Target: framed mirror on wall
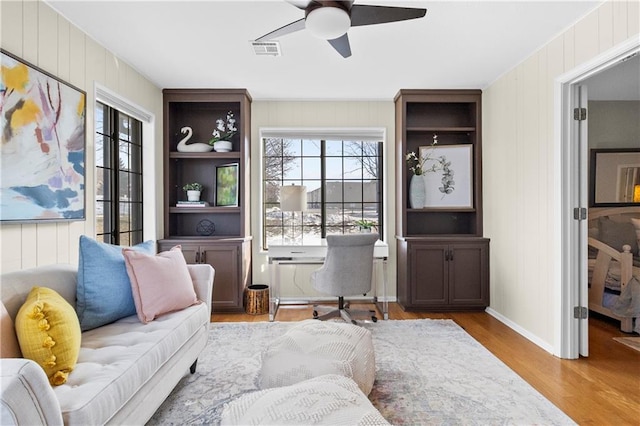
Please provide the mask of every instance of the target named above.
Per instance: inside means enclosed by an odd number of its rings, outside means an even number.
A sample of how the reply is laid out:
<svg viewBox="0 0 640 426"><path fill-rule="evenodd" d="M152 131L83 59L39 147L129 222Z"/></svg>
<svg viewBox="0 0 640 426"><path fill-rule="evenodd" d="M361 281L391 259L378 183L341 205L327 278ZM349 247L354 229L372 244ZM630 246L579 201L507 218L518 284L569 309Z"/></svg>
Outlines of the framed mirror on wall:
<svg viewBox="0 0 640 426"><path fill-rule="evenodd" d="M592 149L590 157L590 207L608 207L640 205L640 148L628 148L624 149Z"/></svg>

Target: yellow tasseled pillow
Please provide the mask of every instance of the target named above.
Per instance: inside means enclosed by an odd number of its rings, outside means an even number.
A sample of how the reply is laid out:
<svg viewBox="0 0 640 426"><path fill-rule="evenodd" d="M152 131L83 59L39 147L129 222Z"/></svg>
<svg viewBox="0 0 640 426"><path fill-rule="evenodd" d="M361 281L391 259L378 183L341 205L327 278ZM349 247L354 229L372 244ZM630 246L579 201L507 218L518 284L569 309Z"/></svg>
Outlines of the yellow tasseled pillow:
<svg viewBox="0 0 640 426"><path fill-rule="evenodd" d="M23 357L37 362L44 370L51 384L56 386L64 384L67 380L68 375L76 365L79 354L81 341L81 333L79 321L75 310L66 300L53 290L45 287L33 287L24 303L17 314L15 322L16 332Z"/></svg>

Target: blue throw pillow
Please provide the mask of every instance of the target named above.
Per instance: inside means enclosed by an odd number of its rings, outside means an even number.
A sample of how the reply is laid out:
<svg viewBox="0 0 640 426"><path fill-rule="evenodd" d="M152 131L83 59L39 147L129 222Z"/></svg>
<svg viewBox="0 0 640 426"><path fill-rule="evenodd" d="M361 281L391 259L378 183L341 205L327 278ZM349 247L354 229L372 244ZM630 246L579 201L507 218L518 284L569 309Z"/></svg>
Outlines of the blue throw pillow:
<svg viewBox="0 0 640 426"><path fill-rule="evenodd" d="M131 315L136 315L136 311L129 278L126 269L122 247L100 242L82 235L79 244L79 260L76 308L82 331L90 330ZM155 254L155 243L150 240L130 248L151 255Z"/></svg>

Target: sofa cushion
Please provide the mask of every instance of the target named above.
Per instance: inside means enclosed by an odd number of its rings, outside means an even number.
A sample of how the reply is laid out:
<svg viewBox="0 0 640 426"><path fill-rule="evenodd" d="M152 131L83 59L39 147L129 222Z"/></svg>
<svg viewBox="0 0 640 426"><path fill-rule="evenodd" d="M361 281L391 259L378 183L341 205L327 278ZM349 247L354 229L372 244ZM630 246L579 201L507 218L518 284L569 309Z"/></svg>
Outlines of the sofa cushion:
<svg viewBox="0 0 640 426"><path fill-rule="evenodd" d="M20 358L22 357L17 339L13 321L4 304L0 302L0 340L1 338L0 347L0 358Z"/></svg>
<svg viewBox="0 0 640 426"><path fill-rule="evenodd" d="M206 333L210 322L207 306L203 303L182 310L164 315L149 324L142 324L135 315L121 319L110 324L82 333L82 343L77 365L66 384L53 388L60 403L65 424L104 424L148 381L153 379L155 373L186 345L188 340Z"/></svg>
<svg viewBox="0 0 640 426"><path fill-rule="evenodd" d="M81 329L85 331L104 325L128 316L135 315L136 311L131 289L131 284L126 270L124 258L122 254L122 247L99 242L83 235L80 239L76 310L80 321ZM147 241L132 247L132 249L149 254L155 254L154 241Z"/></svg>
<svg viewBox="0 0 640 426"><path fill-rule="evenodd" d="M147 255L128 248L123 249L127 272L131 282L131 286L137 314L141 322L146 323L153 321L157 316L170 312L183 309L199 302L197 298L189 272L180 246L176 246L169 251L160 253L154 256Z"/></svg>
<svg viewBox="0 0 640 426"><path fill-rule="evenodd" d="M16 317L16 332L23 356L36 362L43 368L52 385L60 385L65 383L69 374L75 367L79 354L81 339L80 325L75 311L71 305L54 290L43 287L33 287L25 303L19 311Z"/></svg>
<svg viewBox="0 0 640 426"><path fill-rule="evenodd" d="M356 383L351 379L338 375L325 375L288 386L247 393L225 405L221 420L221 425L245 425L260 424L283 425L308 425L315 424L338 425L385 425L389 424L361 391Z"/></svg>

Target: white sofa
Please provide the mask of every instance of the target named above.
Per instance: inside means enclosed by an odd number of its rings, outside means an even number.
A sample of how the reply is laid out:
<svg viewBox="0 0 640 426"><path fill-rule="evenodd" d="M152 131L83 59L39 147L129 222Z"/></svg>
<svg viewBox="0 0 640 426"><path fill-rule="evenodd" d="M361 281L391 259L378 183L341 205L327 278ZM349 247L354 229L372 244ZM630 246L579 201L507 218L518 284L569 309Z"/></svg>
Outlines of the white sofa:
<svg viewBox="0 0 640 426"><path fill-rule="evenodd" d="M210 265L188 265L198 299L206 302L164 315L145 325L134 315L95 329L83 332L78 362L64 385L52 387L43 369L34 362L26 359L6 358L0 360L2 391L0 405L0 425L68 424L83 425L106 424L145 424L188 370L194 373L197 359L207 342L210 320L214 270ZM50 265L1 275L1 299L13 320L33 285L52 288L75 307L77 268L72 265Z"/></svg>

